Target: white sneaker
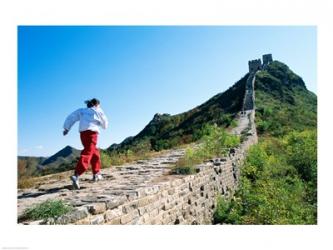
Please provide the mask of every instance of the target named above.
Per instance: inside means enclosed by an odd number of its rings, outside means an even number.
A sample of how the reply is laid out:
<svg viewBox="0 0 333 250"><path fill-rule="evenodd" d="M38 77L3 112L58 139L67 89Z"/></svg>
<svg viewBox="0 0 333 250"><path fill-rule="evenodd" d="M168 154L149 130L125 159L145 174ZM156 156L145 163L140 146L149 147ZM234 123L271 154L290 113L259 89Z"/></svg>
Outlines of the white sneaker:
<svg viewBox="0 0 333 250"><path fill-rule="evenodd" d="M80 189L79 180L80 179L76 176L74 175L69 178L73 181L72 182L74 189Z"/></svg>
<svg viewBox="0 0 333 250"><path fill-rule="evenodd" d="M102 173L96 173L98 174L94 174L93 177L93 181L96 182L102 180L103 178L101 174Z"/></svg>

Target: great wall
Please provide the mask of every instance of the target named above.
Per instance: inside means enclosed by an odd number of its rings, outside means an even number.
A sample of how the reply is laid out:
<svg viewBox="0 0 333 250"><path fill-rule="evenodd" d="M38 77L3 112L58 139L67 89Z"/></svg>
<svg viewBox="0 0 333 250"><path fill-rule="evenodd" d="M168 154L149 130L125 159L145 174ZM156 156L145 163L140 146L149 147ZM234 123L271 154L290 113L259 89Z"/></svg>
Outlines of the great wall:
<svg viewBox="0 0 333 250"><path fill-rule="evenodd" d="M273 60L271 54L263 56L263 65L260 60L249 61L249 75L247 80L243 106L243 110L238 113L238 125L230 132L239 135L243 135L244 139L237 148L231 148L227 157L216 158L195 166L197 173L190 175L169 175L171 166L185 154L185 149L175 149L166 151L163 155L146 160L141 160L134 163L102 170L103 180L96 183L92 182L90 173L83 174L81 179L81 190L72 190L69 180L59 180L55 179L34 189L18 189L18 218L22 215L25 209L49 199L56 200L62 200L74 206L74 210L56 219L50 219L35 221L25 221L19 223L28 225L45 224L161 224L212 224L212 219L218 195L229 197L233 195L238 185L240 174L240 169L249 147L258 141L254 119L255 115L254 102L254 84L256 72Z"/></svg>

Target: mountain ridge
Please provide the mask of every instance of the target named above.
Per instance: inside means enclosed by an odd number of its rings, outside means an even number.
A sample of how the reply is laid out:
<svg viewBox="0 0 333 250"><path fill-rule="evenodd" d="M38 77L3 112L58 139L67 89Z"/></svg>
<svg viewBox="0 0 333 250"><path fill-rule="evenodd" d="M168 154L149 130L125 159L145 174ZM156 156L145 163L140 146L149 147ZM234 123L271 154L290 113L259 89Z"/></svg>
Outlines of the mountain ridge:
<svg viewBox="0 0 333 250"><path fill-rule="evenodd" d="M28 176L35 176L49 174L63 171L67 170L72 169L73 162L77 160L80 154L80 150L74 148L68 145L63 148L54 154L49 157L38 157L22 156L18 156L18 163L19 167L18 172L19 177L27 175Z"/></svg>
<svg viewBox="0 0 333 250"><path fill-rule="evenodd" d="M241 109L245 92L245 85L248 74L247 72L240 80L223 92L217 94L205 102L190 110L174 115L156 113L151 121L136 135L131 137L127 137L124 141L119 144L113 144L106 150L111 151L124 151L132 147L138 147L143 146L154 150L158 150L170 148L179 144L189 143L199 139L205 124L216 124L225 127L229 127L236 115Z"/></svg>

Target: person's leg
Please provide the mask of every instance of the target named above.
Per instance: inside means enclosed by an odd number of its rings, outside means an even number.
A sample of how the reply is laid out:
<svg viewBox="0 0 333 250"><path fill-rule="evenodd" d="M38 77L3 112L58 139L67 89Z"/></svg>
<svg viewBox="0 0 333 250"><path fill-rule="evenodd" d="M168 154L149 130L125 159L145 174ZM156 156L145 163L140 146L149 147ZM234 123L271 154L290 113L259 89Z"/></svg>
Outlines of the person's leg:
<svg viewBox="0 0 333 250"><path fill-rule="evenodd" d="M93 141L93 137L91 131L84 131L80 133L81 141L84 148L81 152L80 158L76 166L75 171L75 175L78 176L82 175L88 168L90 162L95 150L95 146Z"/></svg>
<svg viewBox="0 0 333 250"><path fill-rule="evenodd" d="M94 133L92 139L93 148L93 152L91 160L91 164L92 170L93 175L94 175L100 172L101 166L100 153L97 147L97 145L98 133Z"/></svg>
<svg viewBox="0 0 333 250"><path fill-rule="evenodd" d="M92 172L94 175L100 172L101 166L100 154L98 149L97 148L91 159Z"/></svg>

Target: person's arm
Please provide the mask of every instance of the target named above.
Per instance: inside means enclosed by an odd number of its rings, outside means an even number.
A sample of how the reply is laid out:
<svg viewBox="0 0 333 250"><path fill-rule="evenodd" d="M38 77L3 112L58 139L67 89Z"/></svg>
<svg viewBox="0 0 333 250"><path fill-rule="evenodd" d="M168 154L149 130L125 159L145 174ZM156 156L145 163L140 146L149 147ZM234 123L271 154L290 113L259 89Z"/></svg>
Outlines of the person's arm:
<svg viewBox="0 0 333 250"><path fill-rule="evenodd" d="M64 123L63 128L64 128L63 135L66 135L74 124L76 122L80 119L80 109L79 109L75 111L70 114L66 119Z"/></svg>
<svg viewBox="0 0 333 250"><path fill-rule="evenodd" d="M97 110L100 120L100 124L103 129L106 129L108 126L108 120L106 116L101 108L98 108L98 112Z"/></svg>

